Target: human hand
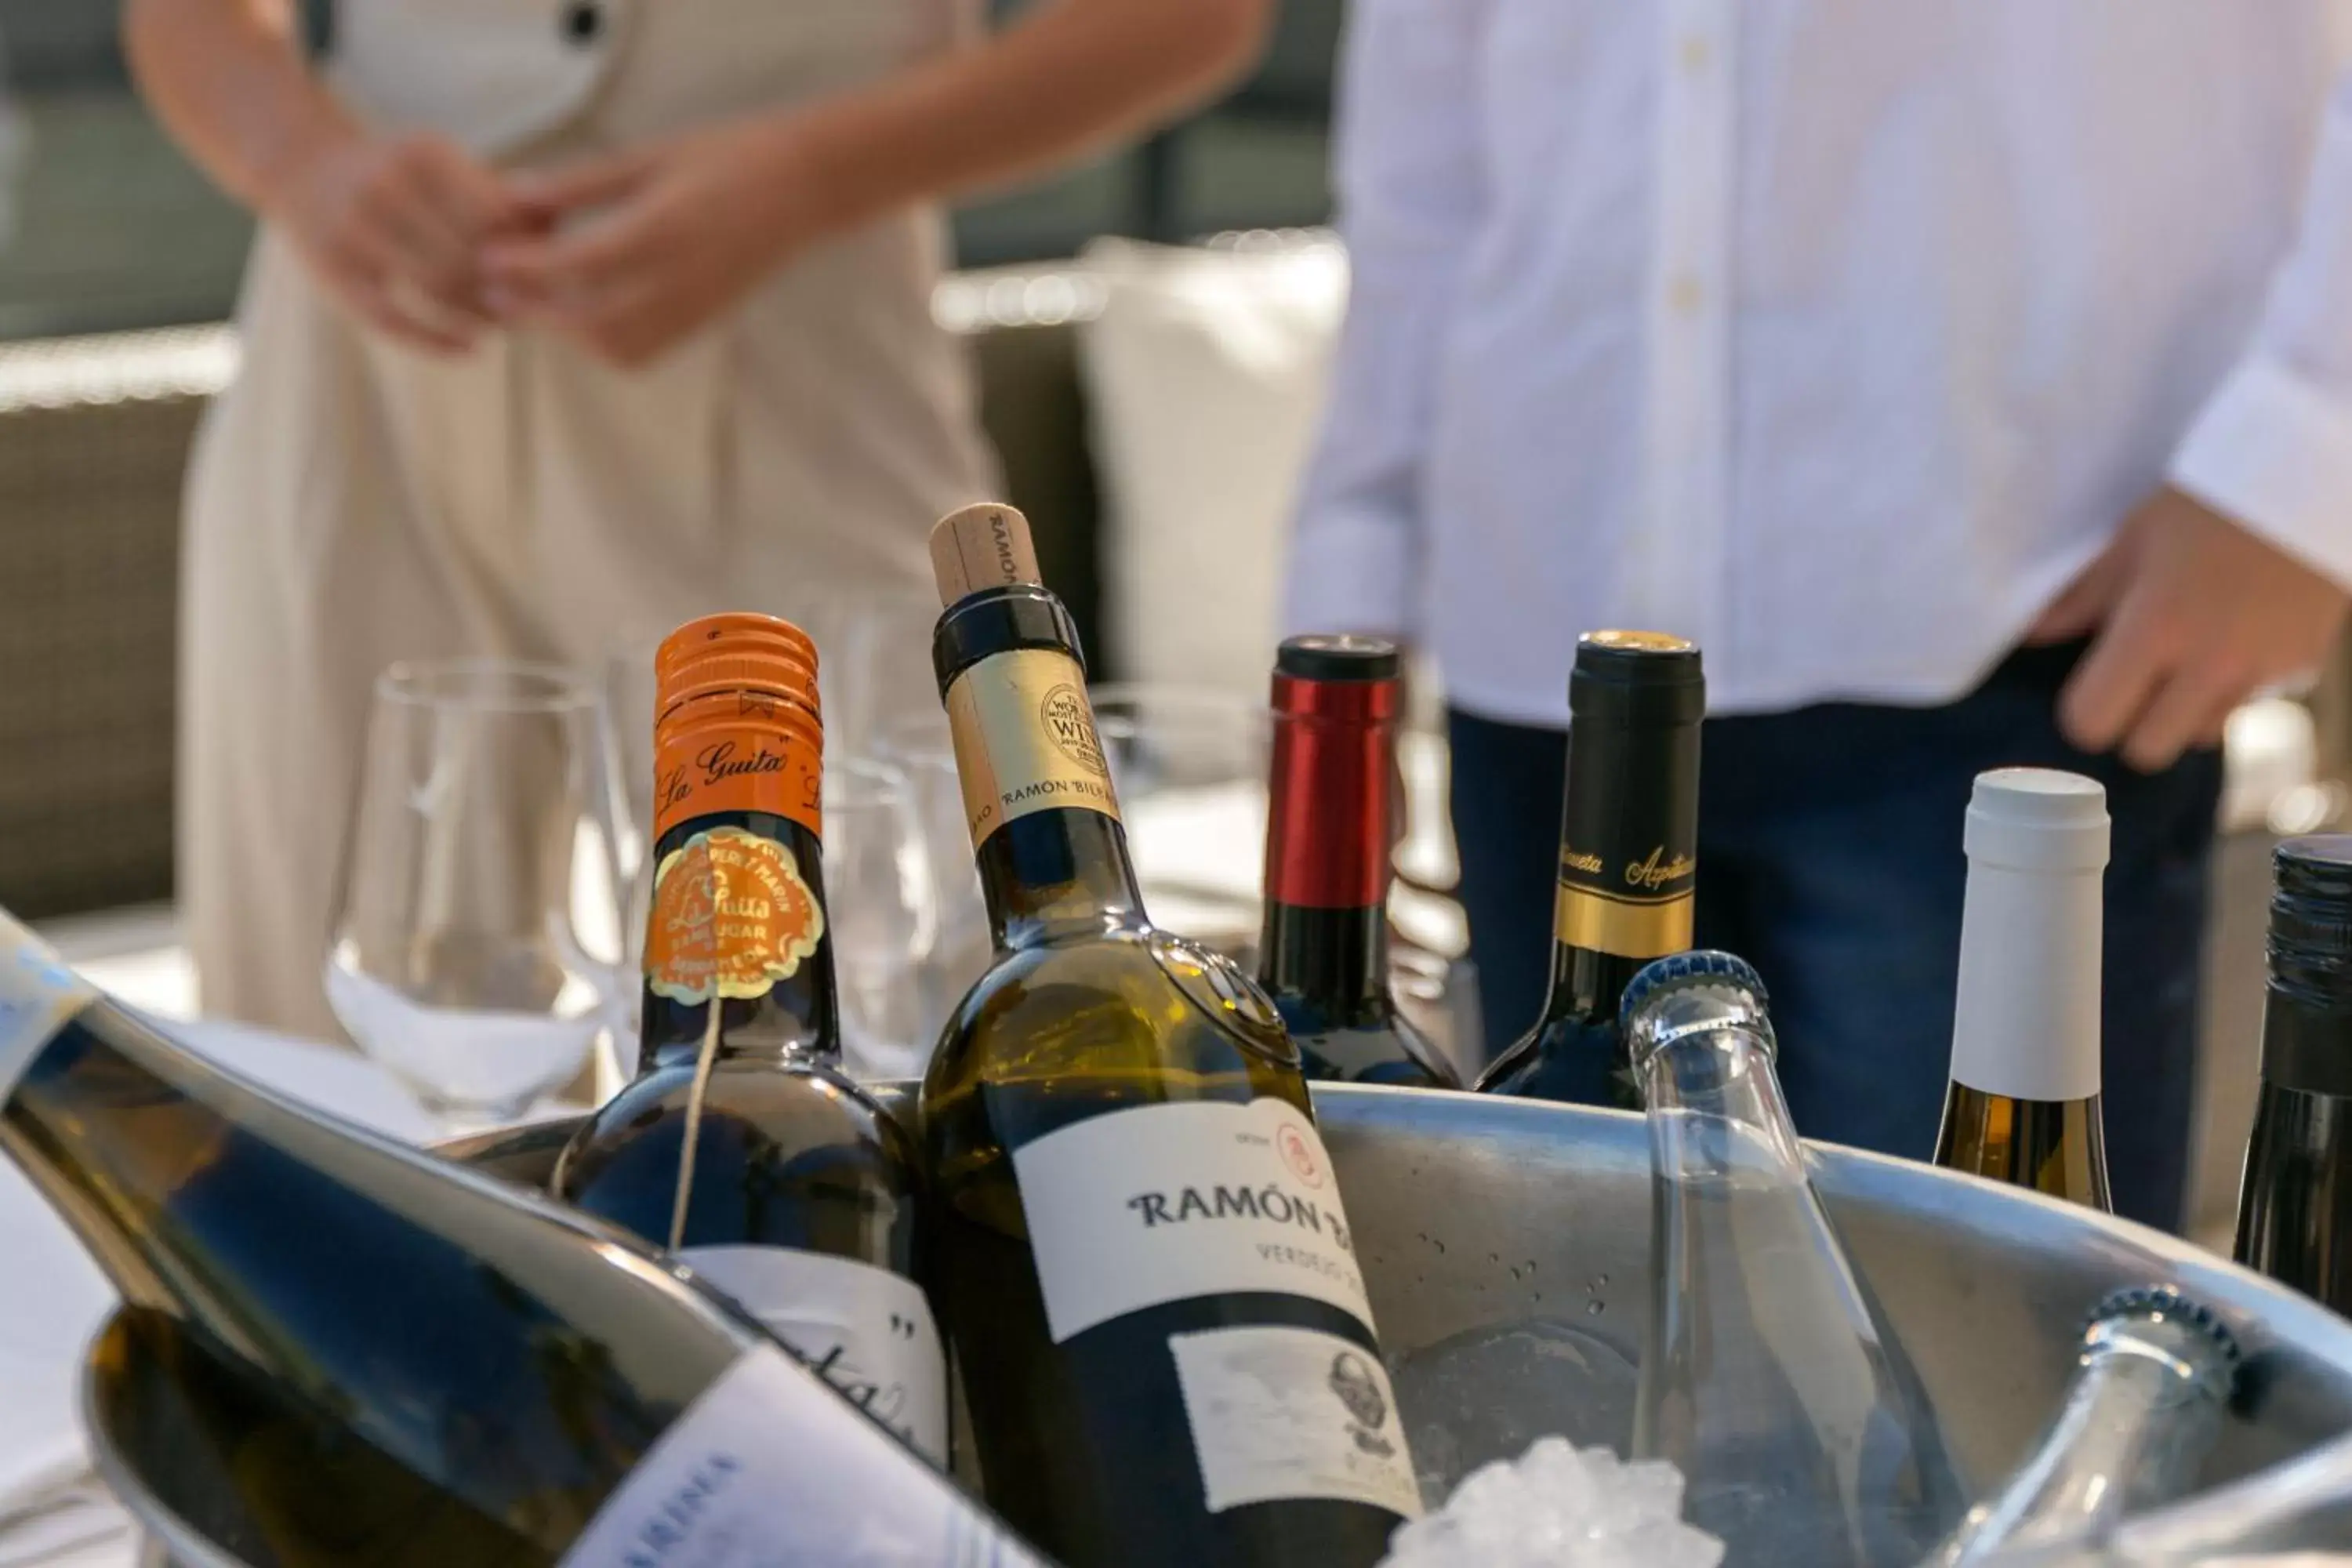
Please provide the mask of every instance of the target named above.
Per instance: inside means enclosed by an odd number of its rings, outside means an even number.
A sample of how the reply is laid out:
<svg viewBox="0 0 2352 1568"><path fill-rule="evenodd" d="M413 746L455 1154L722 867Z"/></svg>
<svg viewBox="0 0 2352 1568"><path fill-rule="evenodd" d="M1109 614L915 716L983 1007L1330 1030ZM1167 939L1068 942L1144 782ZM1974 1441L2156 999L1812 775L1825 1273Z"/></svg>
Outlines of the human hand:
<svg viewBox="0 0 2352 1568"><path fill-rule="evenodd" d="M378 139L352 132L335 136L291 162L269 192L264 208L287 232L327 289L364 320L396 340L434 353L462 353L492 321L481 297L478 257L484 240L526 221L496 174L453 143L426 134Z"/></svg>
<svg viewBox="0 0 2352 1568"><path fill-rule="evenodd" d="M2042 615L2028 635L2031 642L2054 642L2095 632L2095 638L2060 697L2060 725L2073 743L2095 754L2118 747L2130 765L2149 773L2168 766L2191 745L2218 744L2228 715L2258 688L2312 668L2326 656L2345 622L2348 595L2336 584L2184 492L2167 486L2130 515L2109 546Z"/></svg>
<svg viewBox="0 0 2352 1568"><path fill-rule="evenodd" d="M492 302L505 319L532 321L571 337L604 359L626 366L648 363L737 303L816 232L801 158L789 121L757 117L706 128L545 175L516 177L516 192L547 232L494 245L483 258Z"/></svg>

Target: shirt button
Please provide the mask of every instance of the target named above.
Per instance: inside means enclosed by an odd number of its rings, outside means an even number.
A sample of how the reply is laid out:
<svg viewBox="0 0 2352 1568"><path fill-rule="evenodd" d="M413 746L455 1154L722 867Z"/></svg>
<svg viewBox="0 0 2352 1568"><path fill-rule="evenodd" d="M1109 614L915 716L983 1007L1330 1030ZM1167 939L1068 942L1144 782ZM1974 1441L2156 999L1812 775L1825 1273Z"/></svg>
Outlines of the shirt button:
<svg viewBox="0 0 2352 1568"><path fill-rule="evenodd" d="M1696 315L1706 301L1706 289L1697 277L1684 272L1674 277L1668 287L1668 303L1676 313L1685 316Z"/></svg>
<svg viewBox="0 0 2352 1568"><path fill-rule="evenodd" d="M593 0L573 0L563 7L561 16L561 29L562 37L571 43L583 46L594 42L603 32L604 17L602 8Z"/></svg>
<svg viewBox="0 0 2352 1568"><path fill-rule="evenodd" d="M1685 36L1679 46L1679 58L1685 71L1695 75L1704 71L1712 61L1712 47L1710 41L1703 35L1693 34Z"/></svg>

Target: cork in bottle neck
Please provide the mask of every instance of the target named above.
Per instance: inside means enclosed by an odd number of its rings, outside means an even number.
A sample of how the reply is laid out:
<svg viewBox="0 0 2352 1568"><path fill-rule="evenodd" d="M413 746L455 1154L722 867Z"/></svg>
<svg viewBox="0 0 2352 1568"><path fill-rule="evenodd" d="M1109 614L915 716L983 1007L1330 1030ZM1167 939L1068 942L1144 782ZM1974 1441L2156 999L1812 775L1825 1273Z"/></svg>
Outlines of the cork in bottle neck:
<svg viewBox="0 0 2352 1568"><path fill-rule="evenodd" d="M932 530L929 547L940 604L948 607L978 592L1017 584L1043 584L1028 521L1017 509L1000 503L983 503L962 508L947 515Z"/></svg>

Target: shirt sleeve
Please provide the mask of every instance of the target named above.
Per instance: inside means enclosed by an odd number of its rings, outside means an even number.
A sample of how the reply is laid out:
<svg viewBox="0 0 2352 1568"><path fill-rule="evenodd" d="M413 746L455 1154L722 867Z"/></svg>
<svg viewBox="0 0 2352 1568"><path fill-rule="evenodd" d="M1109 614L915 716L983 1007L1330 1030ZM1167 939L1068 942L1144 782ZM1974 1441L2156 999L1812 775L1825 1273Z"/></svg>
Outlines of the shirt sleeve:
<svg viewBox="0 0 2352 1568"><path fill-rule="evenodd" d="M1423 549L1422 481L1440 352L1454 296L1486 202L1478 132L1477 52L1490 0L1357 0L1350 11L1336 114L1335 175L1341 228L1350 254L1350 292L1319 444L1306 476L1290 547L1284 617L1287 630L1415 634L1418 605L1412 586Z"/></svg>
<svg viewBox="0 0 2352 1568"><path fill-rule="evenodd" d="M2170 464L2170 480L2347 588L2352 588L2352 79L2339 85L2325 114L2298 237L2273 284L2250 351L2204 406Z"/></svg>

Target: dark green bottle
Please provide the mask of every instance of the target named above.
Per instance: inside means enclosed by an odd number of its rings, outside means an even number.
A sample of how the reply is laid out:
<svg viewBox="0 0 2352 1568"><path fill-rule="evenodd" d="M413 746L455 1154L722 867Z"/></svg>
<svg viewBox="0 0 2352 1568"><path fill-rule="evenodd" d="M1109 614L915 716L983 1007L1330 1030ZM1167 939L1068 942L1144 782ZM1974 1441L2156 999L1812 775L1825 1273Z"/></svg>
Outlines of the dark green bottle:
<svg viewBox="0 0 2352 1568"><path fill-rule="evenodd" d="M1691 947L1696 873L1700 732L1706 700L1700 653L1688 640L1649 631L1597 631L1580 637L1570 692L1570 722L1550 983L1542 1013L1533 1027L1491 1063L1475 1087L1482 1091L1558 1101L1641 1108L1617 1024L1619 1003L1625 986L1648 962Z"/></svg>

